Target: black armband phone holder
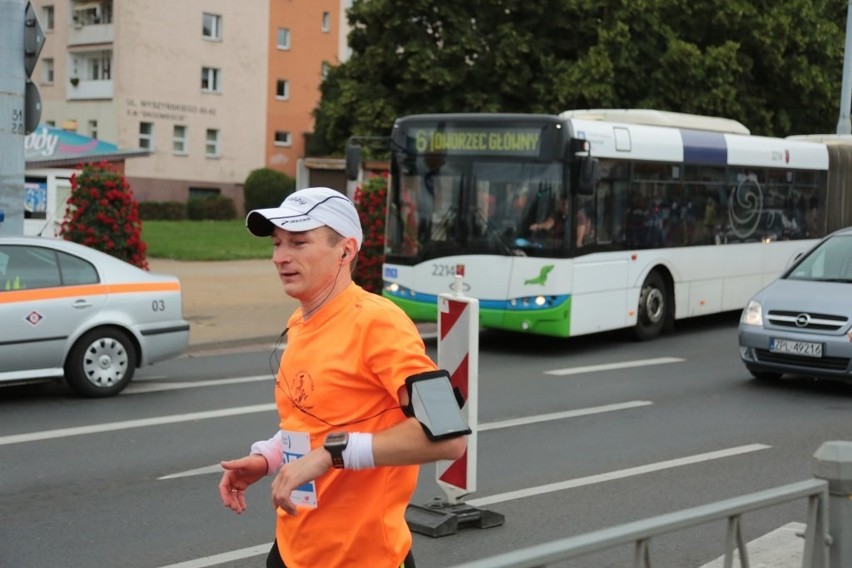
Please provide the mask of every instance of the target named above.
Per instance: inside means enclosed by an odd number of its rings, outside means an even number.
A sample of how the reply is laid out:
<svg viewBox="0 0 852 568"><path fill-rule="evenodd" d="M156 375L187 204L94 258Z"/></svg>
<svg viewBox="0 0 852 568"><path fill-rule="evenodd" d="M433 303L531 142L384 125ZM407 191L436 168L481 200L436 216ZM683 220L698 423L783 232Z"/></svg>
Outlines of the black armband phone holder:
<svg viewBox="0 0 852 568"><path fill-rule="evenodd" d="M407 416L416 418L420 423L430 441L435 441L467 435L473 433L460 409L464 402L459 391L452 387L449 374L445 369L425 372L410 376L405 381L407 391L409 398L409 404L402 410Z"/></svg>

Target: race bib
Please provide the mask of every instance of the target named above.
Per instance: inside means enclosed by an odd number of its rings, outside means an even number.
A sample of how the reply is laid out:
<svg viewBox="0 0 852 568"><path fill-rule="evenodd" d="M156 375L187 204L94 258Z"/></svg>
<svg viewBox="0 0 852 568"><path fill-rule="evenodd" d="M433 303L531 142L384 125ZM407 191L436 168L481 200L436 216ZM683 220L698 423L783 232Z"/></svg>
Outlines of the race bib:
<svg viewBox="0 0 852 568"><path fill-rule="evenodd" d="M310 440L309 433L281 430L281 437L283 444L283 463L286 464L302 457L311 451ZM316 485L313 480L294 489L290 497L291 501L298 506L303 506L313 508L317 507L317 498Z"/></svg>

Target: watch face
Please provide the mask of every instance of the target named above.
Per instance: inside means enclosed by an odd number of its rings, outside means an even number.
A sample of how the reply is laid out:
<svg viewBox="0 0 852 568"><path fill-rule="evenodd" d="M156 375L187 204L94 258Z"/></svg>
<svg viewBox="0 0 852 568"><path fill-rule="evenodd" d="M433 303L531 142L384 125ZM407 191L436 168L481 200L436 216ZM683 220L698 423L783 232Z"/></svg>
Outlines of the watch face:
<svg viewBox="0 0 852 568"><path fill-rule="evenodd" d="M348 437L346 433L332 433L327 436L325 441L325 445L340 445L346 443Z"/></svg>

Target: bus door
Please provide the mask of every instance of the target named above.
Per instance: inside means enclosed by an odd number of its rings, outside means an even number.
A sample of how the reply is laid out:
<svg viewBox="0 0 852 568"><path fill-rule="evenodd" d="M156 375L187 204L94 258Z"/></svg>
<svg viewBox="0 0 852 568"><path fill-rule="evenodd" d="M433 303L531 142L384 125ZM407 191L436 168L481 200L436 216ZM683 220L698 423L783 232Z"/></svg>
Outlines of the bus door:
<svg viewBox="0 0 852 568"><path fill-rule="evenodd" d="M626 206L628 182L613 176L610 170L611 162L601 160L601 177L592 196L576 196L575 233L572 237L573 263L574 271L570 331L571 335L591 333L624 327L630 324L629 291L630 251L621 250L631 213Z"/></svg>

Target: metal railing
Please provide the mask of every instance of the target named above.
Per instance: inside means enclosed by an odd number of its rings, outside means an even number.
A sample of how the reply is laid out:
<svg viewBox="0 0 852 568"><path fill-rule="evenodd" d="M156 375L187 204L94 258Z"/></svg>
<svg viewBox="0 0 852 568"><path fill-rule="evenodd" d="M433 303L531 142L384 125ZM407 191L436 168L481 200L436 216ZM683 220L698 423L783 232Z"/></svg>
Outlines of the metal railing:
<svg viewBox="0 0 852 568"><path fill-rule="evenodd" d="M453 568L541 568L553 562L568 560L621 545L634 543L633 568L653 568L649 545L652 538L719 520L727 519L724 568L732 568L736 550L739 552L740 567L749 568L748 550L743 535L742 516L746 513L804 498L808 499L807 524L802 562L802 568L828 568L829 556L828 548L831 542L828 523L829 490L827 480L813 479L654 517L522 549L459 565Z"/></svg>

